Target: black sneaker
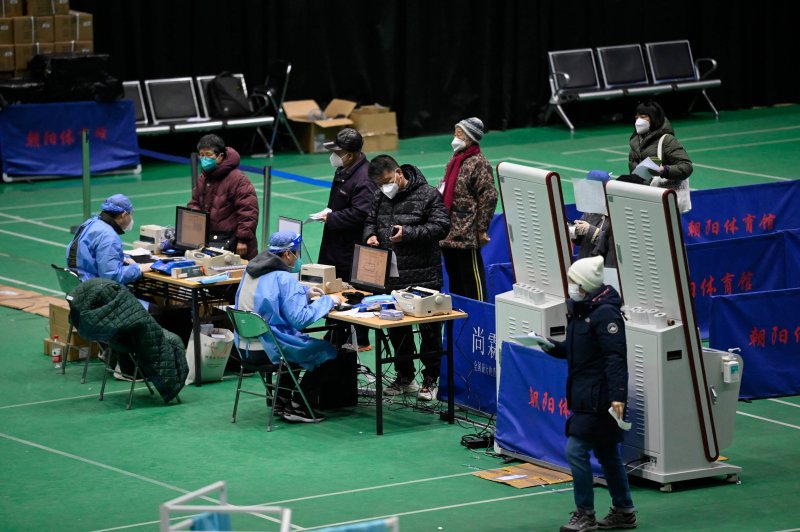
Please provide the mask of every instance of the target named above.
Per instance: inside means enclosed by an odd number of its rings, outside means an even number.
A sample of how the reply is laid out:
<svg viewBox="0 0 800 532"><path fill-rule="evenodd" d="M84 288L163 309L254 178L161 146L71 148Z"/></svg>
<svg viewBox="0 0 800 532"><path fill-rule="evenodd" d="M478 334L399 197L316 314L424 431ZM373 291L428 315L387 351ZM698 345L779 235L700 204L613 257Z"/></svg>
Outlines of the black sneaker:
<svg viewBox="0 0 800 532"><path fill-rule="evenodd" d="M322 414L315 412L313 416L304 406L293 403L286 406L281 415L283 419L289 422L302 423L311 423L324 421L326 419Z"/></svg>
<svg viewBox="0 0 800 532"><path fill-rule="evenodd" d="M598 525L594 514L587 514L583 509L578 509L572 513L572 516L570 520L567 524L560 527L560 532L581 532L597 530Z"/></svg>
<svg viewBox="0 0 800 532"><path fill-rule="evenodd" d="M598 529L602 530L621 529L632 529L637 527L637 521L635 512L631 512L625 513L612 507L609 512L604 518L597 521Z"/></svg>

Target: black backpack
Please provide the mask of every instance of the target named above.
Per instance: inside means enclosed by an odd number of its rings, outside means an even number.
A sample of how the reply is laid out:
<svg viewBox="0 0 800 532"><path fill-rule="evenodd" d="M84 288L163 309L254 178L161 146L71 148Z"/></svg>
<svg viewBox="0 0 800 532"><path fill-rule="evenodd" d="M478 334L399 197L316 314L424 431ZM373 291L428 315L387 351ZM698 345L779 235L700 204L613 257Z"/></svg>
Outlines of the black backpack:
<svg viewBox="0 0 800 532"><path fill-rule="evenodd" d="M252 112L248 100L244 94L242 81L229 72L222 72L208 82L207 91L207 96L210 117L217 118L234 118L251 116Z"/></svg>

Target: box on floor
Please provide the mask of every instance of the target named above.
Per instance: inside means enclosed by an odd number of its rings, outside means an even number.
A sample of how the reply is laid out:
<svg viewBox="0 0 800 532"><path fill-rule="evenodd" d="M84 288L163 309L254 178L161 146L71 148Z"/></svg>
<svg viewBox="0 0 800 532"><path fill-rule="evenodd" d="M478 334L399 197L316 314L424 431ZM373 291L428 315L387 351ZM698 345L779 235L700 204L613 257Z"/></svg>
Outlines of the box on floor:
<svg viewBox="0 0 800 532"><path fill-rule="evenodd" d="M286 116L292 123L292 127L304 151L308 153L320 152L325 151L322 144L327 140L333 139L338 132L345 127L353 125L353 121L348 117L356 106L356 102L339 99L333 99L322 112L318 103L312 100L284 101L283 108Z"/></svg>

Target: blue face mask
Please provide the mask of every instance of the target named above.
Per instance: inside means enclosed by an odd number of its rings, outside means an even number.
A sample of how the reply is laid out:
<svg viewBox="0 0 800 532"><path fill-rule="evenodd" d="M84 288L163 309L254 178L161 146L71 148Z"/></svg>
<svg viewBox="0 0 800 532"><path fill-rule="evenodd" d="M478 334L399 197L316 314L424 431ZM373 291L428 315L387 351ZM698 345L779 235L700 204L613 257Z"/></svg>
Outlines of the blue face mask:
<svg viewBox="0 0 800 532"><path fill-rule="evenodd" d="M217 164L216 162L216 158L210 157L200 157L199 162L204 172L208 173L212 171L216 168Z"/></svg>

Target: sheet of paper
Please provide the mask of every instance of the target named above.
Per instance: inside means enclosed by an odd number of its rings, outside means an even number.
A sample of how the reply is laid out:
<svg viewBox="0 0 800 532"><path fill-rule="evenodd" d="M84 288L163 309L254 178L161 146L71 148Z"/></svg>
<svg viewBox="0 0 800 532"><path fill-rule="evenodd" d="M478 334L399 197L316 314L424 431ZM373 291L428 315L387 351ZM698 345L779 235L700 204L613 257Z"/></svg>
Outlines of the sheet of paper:
<svg viewBox="0 0 800 532"><path fill-rule="evenodd" d="M535 332L531 332L529 333L519 333L510 335L511 340L528 347L543 347L550 348L554 347L554 344L545 338Z"/></svg>
<svg viewBox="0 0 800 532"><path fill-rule="evenodd" d="M660 167L660 165L656 164L649 156L642 161L636 166L642 166L650 170L658 171Z"/></svg>
<svg viewBox="0 0 800 532"><path fill-rule="evenodd" d="M124 254L132 257L135 256L147 256L151 254L152 253L148 250L144 248L134 248L136 249L129 250L124 252Z"/></svg>
<svg viewBox="0 0 800 532"><path fill-rule="evenodd" d="M389 276L392 277L399 277L399 272L397 264L397 259L396 255L394 251L392 251L391 256L391 262Z"/></svg>
<svg viewBox="0 0 800 532"><path fill-rule="evenodd" d="M625 421L621 418L617 416L616 412L612 405L608 410L609 413L616 422L619 427L623 430L627 431L631 429L631 423Z"/></svg>
<svg viewBox="0 0 800 532"><path fill-rule="evenodd" d="M326 208L316 213L309 214L308 218L302 223L308 223L316 221L317 222L321 222L323 217L333 211L329 208Z"/></svg>

